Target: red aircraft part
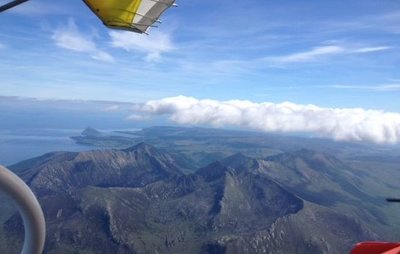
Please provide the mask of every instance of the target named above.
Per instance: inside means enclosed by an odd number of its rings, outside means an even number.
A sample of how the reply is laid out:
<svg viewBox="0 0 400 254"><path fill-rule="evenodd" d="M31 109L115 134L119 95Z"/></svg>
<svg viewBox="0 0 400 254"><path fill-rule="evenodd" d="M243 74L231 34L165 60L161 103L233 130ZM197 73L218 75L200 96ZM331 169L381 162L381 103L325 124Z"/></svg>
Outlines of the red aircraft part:
<svg viewBox="0 0 400 254"><path fill-rule="evenodd" d="M356 245L354 249L352 250L351 254L400 254L400 243L377 242L364 242Z"/></svg>

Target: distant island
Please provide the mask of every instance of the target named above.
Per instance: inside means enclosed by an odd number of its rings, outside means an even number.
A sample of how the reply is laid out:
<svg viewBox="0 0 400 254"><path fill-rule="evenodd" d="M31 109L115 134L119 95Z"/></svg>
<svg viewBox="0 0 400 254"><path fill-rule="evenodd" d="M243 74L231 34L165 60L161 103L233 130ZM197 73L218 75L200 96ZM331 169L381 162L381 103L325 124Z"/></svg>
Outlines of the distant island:
<svg viewBox="0 0 400 254"><path fill-rule="evenodd" d="M83 130L80 136L75 136L69 137L72 139L78 144L94 146L104 148L123 148L128 147L138 142L136 138L135 140L134 136L131 137L126 135L123 135L118 132L104 133L92 127L88 127L84 130Z"/></svg>
<svg viewBox="0 0 400 254"><path fill-rule="evenodd" d="M102 136L102 133L99 131L91 127L87 127L81 134L82 136L91 137L97 137Z"/></svg>

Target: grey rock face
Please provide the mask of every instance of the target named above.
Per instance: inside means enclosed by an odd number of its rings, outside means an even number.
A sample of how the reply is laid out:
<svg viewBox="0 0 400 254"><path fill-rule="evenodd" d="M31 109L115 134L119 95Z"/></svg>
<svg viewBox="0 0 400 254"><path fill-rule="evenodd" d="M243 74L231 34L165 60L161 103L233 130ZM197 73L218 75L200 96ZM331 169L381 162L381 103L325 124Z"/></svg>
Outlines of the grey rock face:
<svg viewBox="0 0 400 254"><path fill-rule="evenodd" d="M288 179L294 174L316 173L311 169L317 167L327 174L327 179L336 162L320 157L302 152L300 156L309 167L298 168L296 155L287 154L285 158L275 157L257 161L239 154L219 162L215 162L189 175L183 174L172 157L145 143L141 143L133 147L122 150L93 151L77 153L53 153L14 166L14 170L23 177L38 196L46 216L48 236L45 253L275 253L330 253L335 254L346 253L354 242L365 239L372 239L377 236L360 222L330 208L301 196L303 190L296 192L296 183L291 185ZM10 253L21 243L22 229L20 218L16 214L5 224L8 246L4 247ZM277 169L282 171L280 178ZM356 195L350 191L349 196Z"/></svg>

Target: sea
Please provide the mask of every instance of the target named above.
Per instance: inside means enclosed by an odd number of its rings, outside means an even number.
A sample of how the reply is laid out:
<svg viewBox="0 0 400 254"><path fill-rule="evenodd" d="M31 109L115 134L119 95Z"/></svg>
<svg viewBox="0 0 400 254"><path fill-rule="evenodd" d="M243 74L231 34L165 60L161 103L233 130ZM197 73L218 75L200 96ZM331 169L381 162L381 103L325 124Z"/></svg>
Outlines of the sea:
<svg viewBox="0 0 400 254"><path fill-rule="evenodd" d="M100 102L62 101L43 101L31 99L24 99L4 97L0 97L0 165L9 166L18 162L45 154L45 153L57 151L80 151L98 149L97 147L88 146L76 144L70 137L73 136L79 136L85 128L92 127L101 131L107 131L139 129L145 127L136 121L127 120L131 111L113 112L107 112L102 109L109 105Z"/></svg>
<svg viewBox="0 0 400 254"><path fill-rule="evenodd" d="M45 154L45 153L57 151L82 151L94 149L94 147L77 144L69 137L81 135L82 129L25 129L23 130L0 130L0 165L9 166L18 162Z"/></svg>

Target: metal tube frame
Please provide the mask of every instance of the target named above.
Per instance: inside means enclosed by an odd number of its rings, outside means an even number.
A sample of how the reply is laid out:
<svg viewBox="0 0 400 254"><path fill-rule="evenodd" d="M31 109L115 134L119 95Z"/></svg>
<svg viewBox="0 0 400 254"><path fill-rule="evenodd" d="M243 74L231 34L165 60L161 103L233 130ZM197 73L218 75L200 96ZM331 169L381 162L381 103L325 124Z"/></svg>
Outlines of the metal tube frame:
<svg viewBox="0 0 400 254"><path fill-rule="evenodd" d="M42 254L44 247L46 231L45 219L40 205L37 199L29 187L17 176L5 167L0 166L0 190L13 199L23 219L25 232L23 248L21 254Z"/></svg>

